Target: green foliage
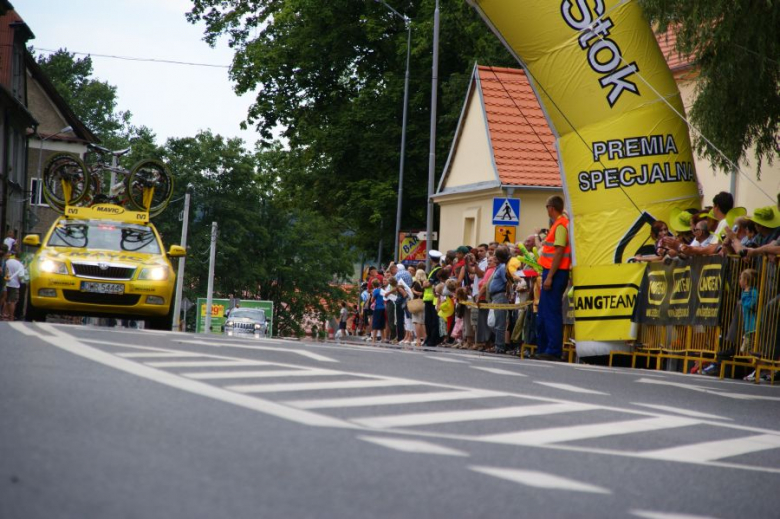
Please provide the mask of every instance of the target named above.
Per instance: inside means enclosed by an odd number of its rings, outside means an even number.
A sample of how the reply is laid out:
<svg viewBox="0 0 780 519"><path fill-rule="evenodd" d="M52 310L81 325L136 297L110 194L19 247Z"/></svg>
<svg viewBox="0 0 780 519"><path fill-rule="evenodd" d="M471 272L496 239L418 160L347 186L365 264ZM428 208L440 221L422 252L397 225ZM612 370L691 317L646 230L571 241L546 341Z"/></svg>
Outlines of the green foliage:
<svg viewBox="0 0 780 519"><path fill-rule="evenodd" d="M759 173L762 162L770 163L779 156L778 133L780 126L780 43L778 28L780 24L780 3L775 0L640 0L647 15L659 24L659 30L664 31L669 27L677 27L677 45L680 53L693 56L700 70L697 97L691 111L690 116L695 126L733 161L744 156L755 145L755 157ZM731 165L699 136L694 134L697 151L706 156L717 166L725 170L731 170Z"/></svg>
<svg viewBox="0 0 780 519"><path fill-rule="evenodd" d="M327 217L343 220L354 235L353 241L363 251L374 251L381 236L391 250L396 207L407 33L403 22L378 2L347 0L320 1L316 0L194 0L189 21L206 23L205 40L211 43L224 36L235 50L231 73L237 93L257 93L245 123L255 125L268 143L274 130L282 129L291 149L291 160L299 165L279 178L280 193ZM443 168L475 61L493 65L517 65L470 7L460 0L441 1L440 83L441 87L437 149L437 178ZM424 226L426 214L431 76L433 0L393 0L388 3L412 19L410 94L403 221L405 229Z"/></svg>
<svg viewBox="0 0 780 519"><path fill-rule="evenodd" d="M329 307L344 298L339 287L333 285L351 275L352 264L338 222L324 220L312 211L289 203L277 195L274 185L278 176L285 174L289 161L284 151L278 148L248 153L240 139L227 139L209 132L200 132L194 137L167 140L164 159L174 168L175 186L174 200L183 198L187 185L192 184L192 193L187 263L185 273L185 296L193 300L204 295L207 289L211 222L219 222L214 292L216 297L256 298L274 301L276 331L283 334L300 334L304 316L323 316L330 312ZM168 244L180 242L181 224L174 216L183 209L183 200L178 200L154 222Z"/></svg>
<svg viewBox="0 0 780 519"><path fill-rule="evenodd" d="M91 57L79 59L65 49L61 49L49 55L41 55L37 57L37 62L78 118L109 147L130 132L131 112L117 110L117 91L116 87L92 77L93 69Z"/></svg>

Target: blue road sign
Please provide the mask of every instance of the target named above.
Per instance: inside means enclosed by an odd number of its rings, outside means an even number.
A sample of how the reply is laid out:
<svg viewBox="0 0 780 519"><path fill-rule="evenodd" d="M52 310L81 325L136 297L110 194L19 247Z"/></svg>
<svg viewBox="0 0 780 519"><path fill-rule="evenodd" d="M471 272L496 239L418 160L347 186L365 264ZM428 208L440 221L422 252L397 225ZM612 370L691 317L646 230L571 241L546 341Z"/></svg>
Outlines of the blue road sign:
<svg viewBox="0 0 780 519"><path fill-rule="evenodd" d="M520 200L515 198L493 198L493 216L492 225L515 226L519 225L520 207Z"/></svg>

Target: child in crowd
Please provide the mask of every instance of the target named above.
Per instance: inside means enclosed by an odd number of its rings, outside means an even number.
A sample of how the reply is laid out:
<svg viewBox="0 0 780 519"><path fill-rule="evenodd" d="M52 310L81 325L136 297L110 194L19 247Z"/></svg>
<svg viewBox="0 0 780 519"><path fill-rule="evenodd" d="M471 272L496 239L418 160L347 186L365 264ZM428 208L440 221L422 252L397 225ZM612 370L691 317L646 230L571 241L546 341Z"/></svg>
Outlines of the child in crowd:
<svg viewBox="0 0 780 519"><path fill-rule="evenodd" d="M744 354L749 353L756 324L756 309L758 298L758 292L754 285L757 277L757 272L753 269L747 269L741 272L739 279L740 288L742 289L741 302L743 321L743 334L740 352Z"/></svg>

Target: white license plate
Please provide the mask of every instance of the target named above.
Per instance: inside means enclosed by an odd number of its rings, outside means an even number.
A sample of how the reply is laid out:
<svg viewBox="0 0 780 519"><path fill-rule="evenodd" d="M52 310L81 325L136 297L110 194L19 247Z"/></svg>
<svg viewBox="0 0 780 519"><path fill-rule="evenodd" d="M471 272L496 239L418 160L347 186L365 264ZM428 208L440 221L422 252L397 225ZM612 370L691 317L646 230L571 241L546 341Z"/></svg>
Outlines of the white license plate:
<svg viewBox="0 0 780 519"><path fill-rule="evenodd" d="M81 281L81 291L84 292L107 294L116 294L120 295L124 293L124 284L88 282Z"/></svg>

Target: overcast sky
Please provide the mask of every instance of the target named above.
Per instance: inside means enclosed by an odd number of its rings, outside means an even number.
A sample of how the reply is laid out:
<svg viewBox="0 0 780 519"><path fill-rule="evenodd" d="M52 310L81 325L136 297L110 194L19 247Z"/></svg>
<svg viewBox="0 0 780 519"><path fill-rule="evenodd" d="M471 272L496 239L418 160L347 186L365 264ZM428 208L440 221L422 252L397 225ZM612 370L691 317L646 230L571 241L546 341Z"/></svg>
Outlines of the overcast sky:
<svg viewBox="0 0 780 519"><path fill-rule="evenodd" d="M203 27L189 24L184 16L192 4L186 0L11 0L14 7L36 36L30 43L37 49L55 50L65 48L71 52L84 52L92 55L94 76L117 87L119 109L132 111L132 124L149 126L156 134L160 145L169 137L186 137L195 135L198 130L209 129L226 137L241 137L251 147L258 138L253 130L242 131L238 125L245 117L253 96L238 97L233 91L227 69L100 57L95 54L229 66L233 53L223 41L214 50L202 41Z"/></svg>

